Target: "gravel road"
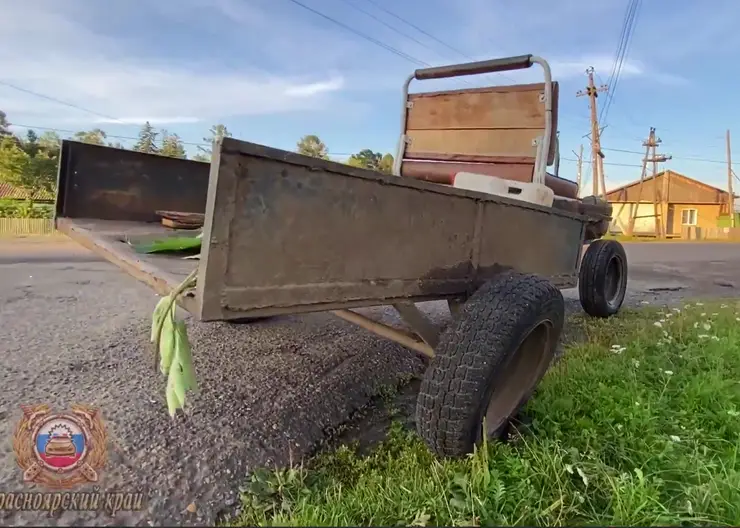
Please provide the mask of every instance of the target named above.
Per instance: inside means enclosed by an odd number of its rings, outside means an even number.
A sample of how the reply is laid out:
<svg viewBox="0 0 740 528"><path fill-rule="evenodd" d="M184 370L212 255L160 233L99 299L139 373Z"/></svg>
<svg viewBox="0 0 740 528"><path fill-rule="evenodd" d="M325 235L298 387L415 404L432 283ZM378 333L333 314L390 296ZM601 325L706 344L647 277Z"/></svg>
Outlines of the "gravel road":
<svg viewBox="0 0 740 528"><path fill-rule="evenodd" d="M189 323L201 393L192 399L191 414L172 422L166 412L163 378L154 372L148 340L151 311L158 297L143 285L64 238L41 241L37 239L0 240L0 493L25 490L10 443L22 404L48 403L60 411L75 401L101 407L111 438L111 455L99 486L108 491L144 491L150 497L143 512L121 512L114 518L88 512L67 512L51 517L41 513L0 513L0 524L31 525L126 525L209 524L237 503L238 488L249 468L296 460L327 439L382 388L423 372L423 363L410 352L324 313L285 317L244 325ZM629 303L668 301L685 296L736 296L740 285L740 246L728 244L640 244L628 246L631 271ZM449 316L444 303L428 303L422 308L440 322ZM371 309L387 321L398 321L390 310ZM565 292L571 309L578 309L573 291ZM196 512L185 511L194 502Z"/></svg>

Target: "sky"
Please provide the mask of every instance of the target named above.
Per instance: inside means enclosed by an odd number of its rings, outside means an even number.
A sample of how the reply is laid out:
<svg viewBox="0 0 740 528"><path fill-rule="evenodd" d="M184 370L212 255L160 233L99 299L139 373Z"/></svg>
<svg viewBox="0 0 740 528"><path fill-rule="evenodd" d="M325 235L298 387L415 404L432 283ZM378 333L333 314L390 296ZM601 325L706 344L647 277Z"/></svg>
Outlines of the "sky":
<svg viewBox="0 0 740 528"><path fill-rule="evenodd" d="M365 148L393 153L398 138L401 85L416 67L531 53L547 58L560 85L559 120L562 177L576 180L576 153L582 143L589 160L589 111L587 98L575 97L587 84L586 69L594 66L598 85L607 82L613 66L628 0L527 0L205 0L0 0L6 45L0 48L0 103L15 131L55 129L64 137L77 130L101 128L128 147L144 121L181 136L192 154L214 123L224 123L236 138L292 151L304 134L317 134L337 160ZM734 99L739 78L736 62L740 48L740 4L735 0L649 0L641 3L632 41L618 82L598 98L601 105L612 96L602 135L607 189L639 179L644 139L653 125L662 141L659 152L674 156L664 167L726 189L725 131L740 120L740 105ZM470 77L465 80L415 82L412 91L540 81L541 70L535 66L526 71ZM584 184L590 187L588 162L584 166ZM740 128L734 133L740 146Z"/></svg>

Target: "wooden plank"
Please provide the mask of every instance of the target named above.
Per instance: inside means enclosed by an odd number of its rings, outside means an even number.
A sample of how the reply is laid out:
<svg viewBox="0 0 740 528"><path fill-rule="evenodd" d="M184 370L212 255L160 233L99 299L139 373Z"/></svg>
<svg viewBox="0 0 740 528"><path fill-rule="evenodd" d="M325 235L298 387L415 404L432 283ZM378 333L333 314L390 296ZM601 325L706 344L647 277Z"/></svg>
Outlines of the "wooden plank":
<svg viewBox="0 0 740 528"><path fill-rule="evenodd" d="M401 174L406 177L444 184L451 185L453 176L460 172L469 172L523 182L531 182L533 177L534 160L530 163L478 163L419 161L404 161L401 168ZM577 198L577 183L547 173L545 184L553 190L556 195L574 199Z"/></svg>
<svg viewBox="0 0 740 528"><path fill-rule="evenodd" d="M488 88L484 90L443 92L432 94L410 94L409 99L413 104L408 113L407 130L491 129L529 128L536 129L545 129L545 105L540 100L540 96L544 91L544 84Z"/></svg>
<svg viewBox="0 0 740 528"><path fill-rule="evenodd" d="M428 154L435 155L445 155L445 159L457 161L493 161L499 157L525 157L534 158L536 154L536 147L532 142L538 137L542 135L542 131L537 129L473 129L471 130L414 130L408 131L408 135L411 140L407 147L405 158L411 159L429 159Z"/></svg>
<svg viewBox="0 0 740 528"><path fill-rule="evenodd" d="M454 175L460 172L469 172L488 175L506 179L524 182L531 182L533 176L534 160L530 163L487 163L420 161L403 161L401 168L401 176L444 184L452 185Z"/></svg>
<svg viewBox="0 0 740 528"><path fill-rule="evenodd" d="M188 266L190 272L198 265L198 261L182 260L175 262L170 257L155 261L151 256L138 254L127 244L119 240L127 234L140 233L147 228L147 224L134 222L110 222L90 220L80 220L65 218L56 218L57 229L78 243L112 263L133 277L149 286L160 295L167 295L183 281L182 267ZM178 304L193 315L197 315L197 303L191 292L178 298ZM176 265L178 270L165 270L162 265ZM112 230L115 224L122 226L130 226L130 229Z"/></svg>

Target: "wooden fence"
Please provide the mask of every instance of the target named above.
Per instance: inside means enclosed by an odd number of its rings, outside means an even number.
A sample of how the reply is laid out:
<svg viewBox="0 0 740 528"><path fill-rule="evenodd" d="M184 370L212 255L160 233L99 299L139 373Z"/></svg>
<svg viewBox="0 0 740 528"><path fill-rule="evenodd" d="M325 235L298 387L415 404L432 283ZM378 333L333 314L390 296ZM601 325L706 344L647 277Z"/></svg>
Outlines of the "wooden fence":
<svg viewBox="0 0 740 528"><path fill-rule="evenodd" d="M681 237L684 240L716 240L735 241L740 242L740 227L730 228L732 227L706 227L684 226L682 230Z"/></svg>
<svg viewBox="0 0 740 528"><path fill-rule="evenodd" d="M53 219L31 218L0 218L0 236L36 235L49 235L55 233L54 223Z"/></svg>

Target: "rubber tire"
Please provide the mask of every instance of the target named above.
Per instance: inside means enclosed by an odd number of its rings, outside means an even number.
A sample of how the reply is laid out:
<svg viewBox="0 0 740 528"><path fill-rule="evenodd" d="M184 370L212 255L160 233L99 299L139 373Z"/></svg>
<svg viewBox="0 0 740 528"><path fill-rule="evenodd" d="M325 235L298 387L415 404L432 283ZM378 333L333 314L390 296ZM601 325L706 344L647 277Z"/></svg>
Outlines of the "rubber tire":
<svg viewBox="0 0 740 528"><path fill-rule="evenodd" d="M553 324L549 354L553 357L564 323L564 302L561 292L545 279L534 275L507 272L482 286L468 299L457 317L442 333L434 357L424 375L417 402L416 417L417 432L435 454L447 457L460 457L472 452L482 435L481 425L494 388L494 382L501 366L508 362L533 327L550 318ZM531 387L523 387L521 400L508 418L514 417L527 401L547 369L545 367ZM507 429L507 421L492 436L497 437Z"/></svg>
<svg viewBox="0 0 740 528"><path fill-rule="evenodd" d="M628 268L626 253L622 244L614 240L599 239L592 242L587 249L581 262L579 274L579 300L585 312L592 317L607 318L618 313L622 306L626 295ZM615 258L620 259L622 267L622 276L619 283L617 292L613 302L609 302L607 298L607 274L610 262Z"/></svg>

